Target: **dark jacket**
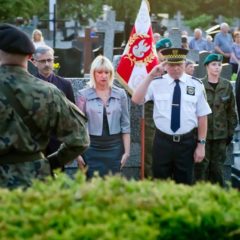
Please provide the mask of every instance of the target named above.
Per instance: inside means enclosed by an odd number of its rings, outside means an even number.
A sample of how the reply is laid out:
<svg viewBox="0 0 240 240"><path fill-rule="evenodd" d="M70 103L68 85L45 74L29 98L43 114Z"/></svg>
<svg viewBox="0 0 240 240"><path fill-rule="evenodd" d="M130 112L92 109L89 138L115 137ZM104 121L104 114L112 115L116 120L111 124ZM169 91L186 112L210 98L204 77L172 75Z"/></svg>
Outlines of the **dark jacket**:
<svg viewBox="0 0 240 240"><path fill-rule="evenodd" d="M54 74L52 74L47 78L46 78L38 73L37 73L36 77L53 84L64 93L67 98L73 103L75 104L75 100L72 86L70 81ZM57 151L61 143L61 142L57 140L55 136L53 135L51 138L46 150L46 155L49 155Z"/></svg>

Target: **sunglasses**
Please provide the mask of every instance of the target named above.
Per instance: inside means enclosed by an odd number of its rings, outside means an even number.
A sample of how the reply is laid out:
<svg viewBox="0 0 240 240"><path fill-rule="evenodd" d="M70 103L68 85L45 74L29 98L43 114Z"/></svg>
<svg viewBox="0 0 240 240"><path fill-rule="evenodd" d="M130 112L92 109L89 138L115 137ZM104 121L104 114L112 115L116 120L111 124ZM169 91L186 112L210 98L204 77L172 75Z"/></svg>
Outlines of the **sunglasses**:
<svg viewBox="0 0 240 240"><path fill-rule="evenodd" d="M50 59L49 57L49 59L35 60L38 62L42 64L43 64L47 63L45 62L50 63L54 61L54 59Z"/></svg>

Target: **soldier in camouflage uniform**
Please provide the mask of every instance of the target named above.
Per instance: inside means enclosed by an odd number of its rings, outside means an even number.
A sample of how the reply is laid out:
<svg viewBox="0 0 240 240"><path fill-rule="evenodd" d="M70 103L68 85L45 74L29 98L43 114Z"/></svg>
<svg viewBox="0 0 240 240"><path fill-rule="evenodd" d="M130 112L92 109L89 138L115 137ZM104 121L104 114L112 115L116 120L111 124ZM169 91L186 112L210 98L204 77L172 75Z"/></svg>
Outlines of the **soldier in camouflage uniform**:
<svg viewBox="0 0 240 240"><path fill-rule="evenodd" d="M4 24L0 26L0 60L1 64L0 69L0 124L0 187L14 188L19 186L26 187L30 186L32 179L42 179L50 174L49 161L63 165L67 162L72 160L84 151L89 146L89 139L87 131L85 128L85 118L78 108L67 99L62 92L53 85L45 82L33 76L27 72L27 63L29 58L35 49L31 41L26 34L13 26L8 24ZM62 143L58 151L47 158L42 153L48 144L51 134L54 134Z"/></svg>
<svg viewBox="0 0 240 240"><path fill-rule="evenodd" d="M235 110L235 100L231 83L227 80L220 77L220 75L222 68L222 55L216 54L211 54L205 59L204 63L207 69L207 76L203 79L203 83L205 87L206 91L207 97L208 102L212 110L212 114L208 115L208 128L206 148L206 157L202 162L195 165L195 180L208 180L213 183L217 183L224 187L224 179L223 172L224 162L226 158L226 151L227 145L229 145L232 139L237 122L237 116Z"/></svg>

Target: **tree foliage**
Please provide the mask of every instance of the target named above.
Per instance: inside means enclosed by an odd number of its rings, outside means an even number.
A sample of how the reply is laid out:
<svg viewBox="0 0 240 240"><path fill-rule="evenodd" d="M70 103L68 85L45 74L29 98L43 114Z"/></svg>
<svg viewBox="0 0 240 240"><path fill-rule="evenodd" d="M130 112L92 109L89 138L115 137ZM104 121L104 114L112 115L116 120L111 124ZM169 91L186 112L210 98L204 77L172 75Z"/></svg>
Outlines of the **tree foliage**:
<svg viewBox="0 0 240 240"><path fill-rule="evenodd" d="M219 1L211 0L194 0L196 1L188 0L183 1L175 0L168 1L160 0L149 0L151 13L168 13L172 18L179 10L184 16L184 20L193 21L192 25L201 23L206 24L203 18L204 15L208 19L214 20L218 15L222 15L227 18L239 17L239 11L238 6L240 6L240 0L217 0ZM94 20L102 14L102 6L106 4L113 7L111 8L116 11L117 20L122 21L126 21L133 23L135 19L141 3L141 0L123 0L119 1L115 0L57 0L57 18L72 18L80 21L81 25L87 25L89 18ZM33 15L37 15L40 17L48 17L48 0L39 0L35 1L31 0L0 0L0 21L13 21L16 17L20 16L24 18L32 18Z"/></svg>
<svg viewBox="0 0 240 240"><path fill-rule="evenodd" d="M46 2L46 0L40 0L36 1L28 0L10 0L12 1L6 0L0 0L0 21L3 22L14 22L17 17L23 17L24 19L28 19L32 18L33 15L37 15L41 14L41 9L42 10L44 11Z"/></svg>
<svg viewBox="0 0 240 240"><path fill-rule="evenodd" d="M213 16L212 15L200 14L202 15L198 16L197 17L190 20L186 20L185 23L188 26L192 29L199 28L199 27L204 28L208 28L209 26L209 22L210 24L213 20Z"/></svg>
<svg viewBox="0 0 240 240"><path fill-rule="evenodd" d="M116 14L117 20L126 21L128 21L132 23L134 22L138 11L141 4L141 0L130 0L132 1L126 0L117 1L115 0L105 0L104 3L110 5L108 6L112 6L112 9L116 11Z"/></svg>
<svg viewBox="0 0 240 240"><path fill-rule="evenodd" d="M70 17L74 19L79 21L82 25L84 25L88 24L88 19L96 20L102 12L102 9L103 1L101 0L59 0L58 3L57 7L58 17Z"/></svg>

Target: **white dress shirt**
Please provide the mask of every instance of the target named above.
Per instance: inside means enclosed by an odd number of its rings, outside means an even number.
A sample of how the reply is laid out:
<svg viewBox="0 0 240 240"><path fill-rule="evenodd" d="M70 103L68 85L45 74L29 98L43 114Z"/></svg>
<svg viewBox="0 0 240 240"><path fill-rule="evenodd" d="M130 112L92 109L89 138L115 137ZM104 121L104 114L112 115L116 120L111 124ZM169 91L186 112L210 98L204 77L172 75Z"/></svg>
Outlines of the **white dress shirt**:
<svg viewBox="0 0 240 240"><path fill-rule="evenodd" d="M181 96L180 121L180 127L175 133L170 129L171 120L172 102L173 92L175 85L174 79L169 76L169 74L166 74L159 78L154 79L150 84L147 93L145 97L145 102L153 99L154 103L153 116L156 127L161 131L167 134L173 135L178 134L184 134L189 132L194 128L198 127L198 117L207 115L211 113L211 110L207 102L206 97L205 90L204 86L201 81L191 76L184 73L179 80L180 80Z"/></svg>

